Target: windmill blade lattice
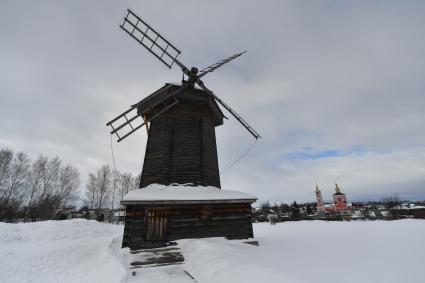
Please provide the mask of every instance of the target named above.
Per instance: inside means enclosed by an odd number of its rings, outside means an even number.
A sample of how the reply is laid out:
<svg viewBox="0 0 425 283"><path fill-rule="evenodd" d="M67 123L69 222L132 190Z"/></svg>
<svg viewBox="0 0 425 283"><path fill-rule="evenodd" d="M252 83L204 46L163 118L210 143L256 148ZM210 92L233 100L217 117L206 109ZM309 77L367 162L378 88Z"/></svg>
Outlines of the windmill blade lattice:
<svg viewBox="0 0 425 283"><path fill-rule="evenodd" d="M162 62L170 69L174 63L180 67L184 74L189 77L185 84L177 90L172 90L171 86L167 85L137 104L133 105L130 109L118 116L106 124L112 128L111 134L116 134L119 142L156 117L173 106L178 102L175 95L181 91L186 87L193 88L194 84L197 84L208 93L231 114L257 139L261 137L244 119L222 100L206 87L200 78L242 55L247 51L241 52L213 64L203 69L198 74L197 67L190 70L181 62L177 58L181 52L172 44L132 11L128 8L127 15L123 18L123 22L120 26L122 29ZM143 123L137 125L133 125L139 117L143 119ZM129 131L120 135L125 128L129 128Z"/></svg>
<svg viewBox="0 0 425 283"><path fill-rule="evenodd" d="M183 86L175 90L174 90L172 85L166 85L140 102L133 105L129 109L107 123L106 125L112 128L111 134L115 134L118 138L118 143L151 121L178 103L176 95L181 92L184 88Z"/></svg>
<svg viewBox="0 0 425 283"><path fill-rule="evenodd" d="M123 23L119 26L133 38L143 46L169 68L171 69L172 65L177 61L177 56L182 52L162 36L149 25L128 8L126 18L123 18ZM179 61L180 65L182 65Z"/></svg>
<svg viewBox="0 0 425 283"><path fill-rule="evenodd" d="M145 125L143 118L137 113L137 107L133 106L126 111L116 117L107 123L106 125L112 127L111 135L114 134L118 137L118 142L119 142L127 137L137 130Z"/></svg>

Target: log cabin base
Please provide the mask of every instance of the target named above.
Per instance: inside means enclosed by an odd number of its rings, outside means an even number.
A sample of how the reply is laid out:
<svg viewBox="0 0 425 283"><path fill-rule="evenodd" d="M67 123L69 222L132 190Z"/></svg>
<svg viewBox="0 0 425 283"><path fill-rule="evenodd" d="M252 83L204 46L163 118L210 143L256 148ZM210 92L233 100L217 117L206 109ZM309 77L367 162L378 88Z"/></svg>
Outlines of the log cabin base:
<svg viewBox="0 0 425 283"><path fill-rule="evenodd" d="M125 223L122 247L128 247L132 250L155 248L169 245L171 241L189 238L223 237L230 239L244 239L253 238L253 233L251 211L251 205L256 199L248 195L245 199L238 198L214 199L188 199L168 200L160 199L160 196L155 200L127 198L122 202L126 209ZM219 193L223 190L217 189ZM138 189L142 191L145 189Z"/></svg>

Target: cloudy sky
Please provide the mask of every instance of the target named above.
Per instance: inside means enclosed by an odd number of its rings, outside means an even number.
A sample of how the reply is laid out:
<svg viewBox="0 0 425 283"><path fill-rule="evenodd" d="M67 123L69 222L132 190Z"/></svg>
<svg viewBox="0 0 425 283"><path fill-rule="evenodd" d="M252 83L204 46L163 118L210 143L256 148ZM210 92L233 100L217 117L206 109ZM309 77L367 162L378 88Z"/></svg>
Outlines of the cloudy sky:
<svg viewBox="0 0 425 283"><path fill-rule="evenodd" d="M118 27L126 9L131 8L184 52L179 58L187 65L202 68L235 53L246 50L246 54L204 78L208 87L239 112L263 137L241 161L221 175L222 188L253 193L262 201L314 201L314 186L318 183L326 200L330 199L337 181L350 200L378 199L396 193L406 199L425 199L425 1L417 1L201 1L14 1L2 0L0 7L0 146L28 152L34 158L39 154L56 155L79 168L83 178L103 164L112 164L109 132L105 123L167 82L181 80L181 72L176 68L169 70L133 40ZM252 136L233 119L216 129L220 167L224 169L241 155L253 142ZM114 142L117 170L137 173L141 171L146 141L145 131L140 131L118 144Z"/></svg>

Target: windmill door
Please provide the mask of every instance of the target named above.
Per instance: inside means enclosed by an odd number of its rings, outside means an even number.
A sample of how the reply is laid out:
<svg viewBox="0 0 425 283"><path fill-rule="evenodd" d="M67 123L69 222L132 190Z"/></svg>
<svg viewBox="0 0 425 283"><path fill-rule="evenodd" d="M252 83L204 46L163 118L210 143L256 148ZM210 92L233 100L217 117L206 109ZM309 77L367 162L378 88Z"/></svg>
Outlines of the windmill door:
<svg viewBox="0 0 425 283"><path fill-rule="evenodd" d="M167 212L163 210L148 210L145 217L146 217L145 221L146 225L146 230L145 236L147 241L161 241L166 240L168 223Z"/></svg>

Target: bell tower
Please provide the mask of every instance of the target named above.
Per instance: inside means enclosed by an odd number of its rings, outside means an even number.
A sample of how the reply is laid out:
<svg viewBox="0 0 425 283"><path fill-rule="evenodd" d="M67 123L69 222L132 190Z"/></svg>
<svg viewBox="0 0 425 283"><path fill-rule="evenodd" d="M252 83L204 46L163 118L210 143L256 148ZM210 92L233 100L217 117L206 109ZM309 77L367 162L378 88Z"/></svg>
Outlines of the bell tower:
<svg viewBox="0 0 425 283"><path fill-rule="evenodd" d="M316 185L316 190L315 190L317 202L317 207L318 211L325 211L324 203L323 200L321 192L317 184Z"/></svg>
<svg viewBox="0 0 425 283"><path fill-rule="evenodd" d="M339 187L337 183L335 183L335 191L336 191L333 195L334 202L336 211L342 211L347 210L348 207L347 206L346 195L342 193L341 194L341 190Z"/></svg>

